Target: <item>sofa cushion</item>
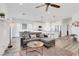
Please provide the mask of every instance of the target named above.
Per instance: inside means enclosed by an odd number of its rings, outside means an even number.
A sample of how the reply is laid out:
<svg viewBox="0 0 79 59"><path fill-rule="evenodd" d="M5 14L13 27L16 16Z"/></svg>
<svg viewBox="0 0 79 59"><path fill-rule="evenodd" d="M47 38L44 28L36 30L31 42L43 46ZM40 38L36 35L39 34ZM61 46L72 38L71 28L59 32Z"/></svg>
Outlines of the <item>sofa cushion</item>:
<svg viewBox="0 0 79 59"><path fill-rule="evenodd" d="M44 46L47 48L49 48L55 45L55 40L54 39L46 38L42 38L41 41L44 42Z"/></svg>
<svg viewBox="0 0 79 59"><path fill-rule="evenodd" d="M36 34L30 34L31 38L36 38Z"/></svg>

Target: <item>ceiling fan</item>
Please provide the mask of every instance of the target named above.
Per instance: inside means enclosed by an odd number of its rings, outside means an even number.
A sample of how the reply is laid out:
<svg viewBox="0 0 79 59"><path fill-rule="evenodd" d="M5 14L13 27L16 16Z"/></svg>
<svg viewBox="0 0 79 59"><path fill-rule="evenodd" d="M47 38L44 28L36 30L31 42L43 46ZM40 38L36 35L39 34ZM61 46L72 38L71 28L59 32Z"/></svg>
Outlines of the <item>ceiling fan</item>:
<svg viewBox="0 0 79 59"><path fill-rule="evenodd" d="M49 3L45 3L45 4L37 6L35 7L37 8L41 7L46 6L46 11L48 11L48 7L51 6L51 7L60 8L60 6L55 4Z"/></svg>

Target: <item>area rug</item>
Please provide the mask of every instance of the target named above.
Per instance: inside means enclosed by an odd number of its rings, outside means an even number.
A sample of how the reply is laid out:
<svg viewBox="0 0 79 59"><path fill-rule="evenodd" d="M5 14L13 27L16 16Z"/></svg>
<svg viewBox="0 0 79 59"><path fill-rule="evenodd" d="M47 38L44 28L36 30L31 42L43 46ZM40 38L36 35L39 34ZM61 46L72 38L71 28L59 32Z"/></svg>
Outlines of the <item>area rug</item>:
<svg viewBox="0 0 79 59"><path fill-rule="evenodd" d="M57 48L53 47L48 49L44 47L43 50L43 56L74 56L76 55L72 52L68 50L64 49ZM27 53L27 56L42 56L42 55L36 52L31 52ZM26 50L22 50L21 52L20 50L20 55L22 56L26 56Z"/></svg>

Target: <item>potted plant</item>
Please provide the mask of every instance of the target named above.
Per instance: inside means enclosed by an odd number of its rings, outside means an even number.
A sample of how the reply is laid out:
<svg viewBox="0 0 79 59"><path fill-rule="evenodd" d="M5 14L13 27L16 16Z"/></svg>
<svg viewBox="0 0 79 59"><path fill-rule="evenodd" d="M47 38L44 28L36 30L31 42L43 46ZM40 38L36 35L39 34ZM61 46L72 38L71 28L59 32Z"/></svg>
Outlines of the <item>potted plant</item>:
<svg viewBox="0 0 79 59"><path fill-rule="evenodd" d="M0 17L3 18L5 18L5 14L4 13L0 13Z"/></svg>

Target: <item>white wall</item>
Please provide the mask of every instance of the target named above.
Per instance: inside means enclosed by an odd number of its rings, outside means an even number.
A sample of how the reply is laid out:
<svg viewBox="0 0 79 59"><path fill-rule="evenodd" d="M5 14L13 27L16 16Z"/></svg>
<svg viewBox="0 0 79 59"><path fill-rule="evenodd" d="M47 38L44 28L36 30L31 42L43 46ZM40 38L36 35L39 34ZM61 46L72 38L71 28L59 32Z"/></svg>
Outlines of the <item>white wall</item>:
<svg viewBox="0 0 79 59"><path fill-rule="evenodd" d="M72 34L77 34L78 42L79 40L79 27L72 26ZM75 21L79 21L79 12L73 15L71 24Z"/></svg>
<svg viewBox="0 0 79 59"><path fill-rule="evenodd" d="M7 23L5 22L0 21L0 55L2 55L7 47L8 47L9 41L9 28Z"/></svg>
<svg viewBox="0 0 79 59"><path fill-rule="evenodd" d="M2 55L7 47L8 47L9 41L9 28L7 22L5 22L1 21L1 18L0 21L0 55ZM5 15L5 19L7 16L7 10L5 4L1 3L0 6L0 13L5 13L6 17Z"/></svg>

